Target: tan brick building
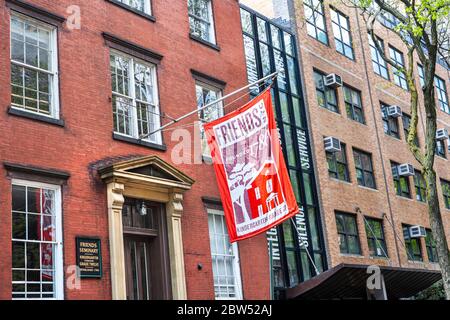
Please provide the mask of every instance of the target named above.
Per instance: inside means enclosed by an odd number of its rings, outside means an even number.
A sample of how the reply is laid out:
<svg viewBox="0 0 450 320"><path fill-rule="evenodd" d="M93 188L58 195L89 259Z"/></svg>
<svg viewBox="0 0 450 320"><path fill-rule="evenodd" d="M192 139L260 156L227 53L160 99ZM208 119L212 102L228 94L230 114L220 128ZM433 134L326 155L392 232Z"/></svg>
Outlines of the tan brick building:
<svg viewBox="0 0 450 320"><path fill-rule="evenodd" d="M434 282L439 267L433 244L424 192L418 164L409 150L406 141L410 113L409 92L404 77L382 60L369 40L364 19L356 9L347 7L338 1L304 0L287 0L291 16L292 30L296 33L304 95L320 204L325 247L327 254L328 271L287 291L287 298L365 298L366 266L381 266L388 298L400 298L416 293L420 288ZM439 143L440 156L436 156L439 198L444 225L450 237L450 220L449 185L450 177L448 133ZM386 55L402 63L407 63L407 48L391 29L397 23L393 17L383 16L376 22L375 31L383 46ZM438 113L438 129L450 130L450 113L448 95L450 88L450 72L443 63L437 65L436 94ZM418 130L419 147L424 148L425 116L421 96ZM427 229L427 236L411 237L411 225ZM341 151L325 148L324 138L340 143ZM416 70L416 82L421 82L419 64ZM410 170L410 174L399 172L400 168ZM337 81L333 81L331 74L337 75ZM342 285L349 290L341 290Z"/></svg>

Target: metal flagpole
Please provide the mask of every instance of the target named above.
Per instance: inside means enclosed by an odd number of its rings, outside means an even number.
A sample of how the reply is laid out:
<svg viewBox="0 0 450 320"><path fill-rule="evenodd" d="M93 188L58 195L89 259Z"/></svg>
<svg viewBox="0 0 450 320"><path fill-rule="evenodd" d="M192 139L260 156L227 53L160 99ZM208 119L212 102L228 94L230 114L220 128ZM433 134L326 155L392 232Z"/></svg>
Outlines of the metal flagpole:
<svg viewBox="0 0 450 320"><path fill-rule="evenodd" d="M168 123L153 131L149 133L140 136L139 139L144 139L156 133L161 131L174 124L190 116L203 110L224 100L242 91L258 84L267 80L271 78L275 78L278 74L279 72L277 71L263 78L259 79L259 80L241 88L234 91L228 94L223 97L212 102L204 106L186 114L176 119L174 119Z"/></svg>
<svg viewBox="0 0 450 320"><path fill-rule="evenodd" d="M269 241L269 259L270 275L270 292L271 300L274 300L274 283L273 264L273 246L272 241Z"/></svg>

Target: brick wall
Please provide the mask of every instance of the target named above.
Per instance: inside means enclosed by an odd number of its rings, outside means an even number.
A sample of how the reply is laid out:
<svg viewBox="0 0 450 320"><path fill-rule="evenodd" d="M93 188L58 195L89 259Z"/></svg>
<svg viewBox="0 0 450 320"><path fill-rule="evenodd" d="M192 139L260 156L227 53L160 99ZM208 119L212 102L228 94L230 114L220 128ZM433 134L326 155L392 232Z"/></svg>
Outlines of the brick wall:
<svg viewBox="0 0 450 320"><path fill-rule="evenodd" d="M346 263L391 265L404 267L437 268L437 264L428 264L425 252L425 244L422 238L422 250L424 262L408 262L405 249L401 242L396 240L393 229L387 220L393 220L397 236L403 241L402 223L430 227L428 216L427 205L415 200L414 180L410 177L411 200L396 195L393 184L390 161L401 163L411 163L419 170L418 164L408 149L401 119L399 121L400 141L383 133L383 124L381 116L380 101L390 105L399 105L405 113L410 114L409 93L394 84L392 67L388 67L391 81L386 80L373 72L369 42L363 19L352 9L335 2L325 1L326 28L328 32L329 46L323 44L307 34L303 5L301 1L295 1L298 37L306 92L306 100L309 111L312 133L325 226L325 231L331 266ZM318 106L313 73L313 67L326 74L335 73L341 76L344 83L360 91L365 115L366 124L361 124L348 118L346 112L342 87L338 89L339 114ZM362 214L357 215L358 228L362 252L362 256L348 256L340 254L334 210L355 213L355 208L360 208ZM343 182L330 178L323 143L324 136L333 136L345 143L350 177L350 183ZM383 223L390 260L369 258L363 215L382 219L384 213L388 214ZM349 17L355 60L351 60L336 51L330 13L330 4ZM371 153L373 162L377 189L374 190L358 186L352 149L353 147ZM388 55L388 45L392 45L403 53L407 60L407 51L405 46L393 32L378 23L375 32L384 42L385 49ZM450 176L450 167L449 160L437 157L436 168L439 177L448 180ZM438 187L444 226L450 238L450 211L444 207L440 183ZM423 100L421 96L421 111L418 128L420 146L424 146L424 123ZM450 115L438 109L438 127L450 129ZM446 80L447 92L450 92L450 83L447 71L438 64L437 75ZM417 75L416 83L420 83Z"/></svg>
<svg viewBox="0 0 450 320"><path fill-rule="evenodd" d="M213 1L213 5L218 51L190 39L187 6L186 1L151 0L155 23L104 0L80 0L75 3L81 7L81 30L70 30L65 26L58 32L61 118L66 122L63 128L7 114L7 109L10 103L9 19L10 13L4 0L0 1L0 92L0 160L9 162L67 171L72 175L63 191L64 266L75 264L75 239L77 235L98 236L102 239L104 277L100 280L82 280L82 291L65 291L66 299L111 299L108 241L108 228L105 187L91 167L93 163L107 158L134 155L157 155L171 163L171 150L175 143L171 138L171 131L164 132L164 140L169 150L164 152L112 140L113 124L109 59L109 50L101 34L106 32L154 51L164 56L157 70L161 110L174 118L196 108L195 83L189 69L194 69L227 82L225 93L230 92L246 84L246 73L238 5L236 0ZM207 216L200 196L219 197L212 167L205 165L180 165L176 166L196 181L192 189L185 196L183 230L188 299L214 299ZM269 270L266 240L263 236L239 243L244 297L250 299L266 299L269 295ZM0 171L0 242L4 248L0 260L0 299L9 299L11 295L11 238L11 186L2 165ZM30 0L26 2L36 5L61 16L67 16L66 9L73 1ZM205 266L201 272L197 270L198 262ZM195 116L185 121L193 123Z"/></svg>

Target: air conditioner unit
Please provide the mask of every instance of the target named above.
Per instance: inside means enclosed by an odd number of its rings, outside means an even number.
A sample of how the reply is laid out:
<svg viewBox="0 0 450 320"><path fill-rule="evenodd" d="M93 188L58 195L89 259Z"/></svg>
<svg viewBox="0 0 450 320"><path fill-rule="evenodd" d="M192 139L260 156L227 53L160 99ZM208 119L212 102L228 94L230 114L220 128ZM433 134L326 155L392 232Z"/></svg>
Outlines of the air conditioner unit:
<svg viewBox="0 0 450 320"><path fill-rule="evenodd" d="M447 129L438 129L436 132L436 140L444 140L449 138L449 135Z"/></svg>
<svg viewBox="0 0 450 320"><path fill-rule="evenodd" d="M402 116L402 110L399 106L395 105L391 105L393 106L388 106L386 109L386 113L388 117L390 117L397 118Z"/></svg>
<svg viewBox="0 0 450 320"><path fill-rule="evenodd" d="M400 176L415 176L414 169L413 165L406 163L404 164L398 165L397 169L399 177Z"/></svg>
<svg viewBox="0 0 450 320"><path fill-rule="evenodd" d="M325 138L324 139L325 151L330 152L340 152L341 150L341 143L339 139L332 137L327 137Z"/></svg>
<svg viewBox="0 0 450 320"><path fill-rule="evenodd" d="M415 238L426 237L426 230L424 227L417 225L415 226L411 226L409 229L410 236L411 238Z"/></svg>
<svg viewBox="0 0 450 320"><path fill-rule="evenodd" d="M338 75L334 74L330 74L325 77L325 86L335 88L343 86L342 78Z"/></svg>

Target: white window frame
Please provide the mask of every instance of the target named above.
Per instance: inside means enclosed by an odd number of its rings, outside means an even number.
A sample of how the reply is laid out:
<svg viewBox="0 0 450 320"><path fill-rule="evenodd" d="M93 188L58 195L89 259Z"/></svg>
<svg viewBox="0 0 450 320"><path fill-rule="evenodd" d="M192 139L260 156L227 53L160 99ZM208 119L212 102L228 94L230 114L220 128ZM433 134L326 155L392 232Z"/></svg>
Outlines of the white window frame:
<svg viewBox="0 0 450 320"><path fill-rule="evenodd" d="M139 139L138 115L137 110L137 104L134 71L135 73L135 63L150 67L152 75L153 97L154 99L153 104L156 109L154 113L150 113L154 120L155 129L160 128L161 126L161 113L159 99L159 93L157 73L157 65L137 58L135 57L114 49L110 49L110 54L119 56L130 60L129 89L129 97L114 91L113 90L111 95L132 100L131 112L132 114L131 124L132 135L129 135L115 131L117 129L113 127L114 134L130 138ZM155 144L162 145L162 137L161 130L153 135L156 139L152 141L151 136L141 139L144 141ZM113 119L115 116L113 113Z"/></svg>
<svg viewBox="0 0 450 320"><path fill-rule="evenodd" d="M233 270L235 281L236 297L232 298L220 297L215 297L216 300L243 300L242 283L240 265L240 260L239 251L237 243L230 244L232 248L233 262ZM225 230L228 234L226 227L226 222L224 212L220 210L208 208L207 210L208 216L208 220L210 215L223 217ZM210 251L212 260L213 259L212 252ZM215 290L215 282L214 284L214 292ZM209 230L210 235L212 230ZM210 237L210 241L212 240ZM213 277L215 276L213 273Z"/></svg>
<svg viewBox="0 0 450 320"><path fill-rule="evenodd" d="M144 11L139 10L131 5L131 0L114 0L121 3L127 6L136 11L144 13L148 15L152 15L151 0L144 0Z"/></svg>
<svg viewBox="0 0 450 320"><path fill-rule="evenodd" d="M188 16L191 17L196 20L199 20L209 25L209 39L204 39L200 37L199 38L205 41L209 42L213 44L216 44L215 26L214 15L213 11L212 0L199 0L200 1L207 1L208 3L208 12L210 20L211 21L207 21L202 18L195 15L188 11ZM197 0L193 0L193 1L197 1Z"/></svg>
<svg viewBox="0 0 450 320"><path fill-rule="evenodd" d="M40 298L36 299L24 298L19 299L15 298L13 300L64 300L64 273L63 250L62 221L62 199L61 186L43 183L27 181L28 180L13 179L11 185L22 186L51 190L55 191L55 240L51 243L55 244L54 260L55 266L54 284L55 296L54 298ZM11 241L31 242L30 241L21 239L13 240L11 235ZM12 221L12 209L9 214ZM11 264L11 270L13 269ZM12 187L11 192L12 194Z"/></svg>
<svg viewBox="0 0 450 320"><path fill-rule="evenodd" d="M223 91L221 88L217 87L214 86L201 81L202 80L196 80L195 83L195 90L197 102L198 102L197 91L197 87L200 87L207 90L213 91L217 93L217 99L221 99L223 95ZM219 101L214 105L209 108L213 108L212 107L218 108L219 118L224 116L224 110L223 101ZM211 155L208 153L206 154L203 149L203 143L205 142L202 140L207 138L205 137L201 140L202 145L201 147L202 157L207 160L212 160ZM200 130L201 136L204 135L203 125L204 121L200 117ZM203 110L199 112L199 118L201 113L201 112L205 111ZM201 106L197 105L197 109L201 108L199 107Z"/></svg>
<svg viewBox="0 0 450 320"><path fill-rule="evenodd" d="M40 21L26 15L15 12L11 12L10 23L10 65L14 64L18 66L41 72L47 74L52 75L52 81L49 83L50 87L51 99L49 100L50 106L50 115L48 115L30 110L17 106L11 105L12 108L26 112L54 119L60 119L59 92L59 72L58 49L58 31L57 27L51 25ZM15 18L24 21L28 21L41 28L50 32L50 41L51 61L49 61L52 67L50 71L39 68L38 67L30 66L23 62L15 61L12 58L12 19Z"/></svg>

